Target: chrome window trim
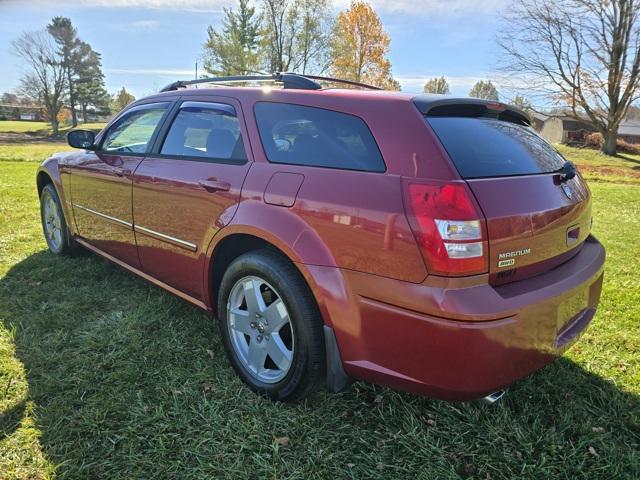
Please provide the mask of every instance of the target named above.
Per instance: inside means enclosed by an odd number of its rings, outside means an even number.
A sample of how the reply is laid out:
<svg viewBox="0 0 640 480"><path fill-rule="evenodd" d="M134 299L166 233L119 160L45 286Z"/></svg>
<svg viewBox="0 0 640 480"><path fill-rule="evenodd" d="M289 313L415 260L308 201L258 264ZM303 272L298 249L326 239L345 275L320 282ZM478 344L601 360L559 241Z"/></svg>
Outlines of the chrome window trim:
<svg viewBox="0 0 640 480"><path fill-rule="evenodd" d="M84 206L78 204L72 203L72 207L80 209L97 216L105 219L119 225L124 226L130 229L133 229L133 224L124 220L102 213Z"/></svg>

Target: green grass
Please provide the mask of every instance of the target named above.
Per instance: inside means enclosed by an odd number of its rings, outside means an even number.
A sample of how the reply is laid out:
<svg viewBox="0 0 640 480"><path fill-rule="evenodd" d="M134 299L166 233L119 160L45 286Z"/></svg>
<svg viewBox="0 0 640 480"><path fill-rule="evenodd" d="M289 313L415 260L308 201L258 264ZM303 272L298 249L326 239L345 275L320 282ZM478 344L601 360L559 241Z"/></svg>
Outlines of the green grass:
<svg viewBox="0 0 640 480"><path fill-rule="evenodd" d="M565 157L575 163L584 176L590 181L599 181L632 184L640 184L640 155L634 155L625 153L621 153L615 157L607 156L594 149L584 148L576 148L563 145L555 145Z"/></svg>
<svg viewBox="0 0 640 480"><path fill-rule="evenodd" d="M62 151L73 150L66 142L43 142L24 144L26 143L4 143L0 141L0 161L9 161L40 162L52 155L54 153Z"/></svg>
<svg viewBox="0 0 640 480"><path fill-rule="evenodd" d="M51 126L49 122L18 121L10 120L0 120L0 133L21 133L38 134L51 135ZM103 123L85 123L87 124L80 123L77 128L99 130L103 128L105 124ZM71 128L67 126L63 125L59 129L64 132Z"/></svg>
<svg viewBox="0 0 640 480"><path fill-rule="evenodd" d="M57 152L62 151L72 150L64 138L64 134L69 131L70 127L61 128L59 137L50 138L51 132L50 124L43 122L9 121L0 121L0 161L35 161L39 162ZM78 124L78 129L89 129L98 131L104 127L103 123Z"/></svg>
<svg viewBox="0 0 640 480"><path fill-rule="evenodd" d="M511 387L502 401L490 407L481 403L450 404L359 382L338 396L322 392L300 405L273 404L252 394L234 374L226 360L214 324L208 316L180 300L86 252L64 259L47 254L40 230L34 175L36 163L0 162L0 479L72 478L76 479L201 478L382 479L432 479L486 478L640 479L640 330L640 261L636 252L640 229L640 187L608 181L592 182L596 234L609 250L602 301L593 325L563 359ZM275 437L290 437L287 446L276 445Z"/></svg>

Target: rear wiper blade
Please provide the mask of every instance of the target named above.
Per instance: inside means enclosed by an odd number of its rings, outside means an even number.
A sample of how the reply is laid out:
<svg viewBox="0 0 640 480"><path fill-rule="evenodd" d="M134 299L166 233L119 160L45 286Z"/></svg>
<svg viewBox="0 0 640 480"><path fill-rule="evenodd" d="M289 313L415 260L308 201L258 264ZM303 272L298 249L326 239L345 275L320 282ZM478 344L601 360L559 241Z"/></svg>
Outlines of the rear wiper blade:
<svg viewBox="0 0 640 480"><path fill-rule="evenodd" d="M560 183L563 183L575 177L576 175L576 168L572 161L566 161L561 167L553 172L551 173L556 173L561 174Z"/></svg>

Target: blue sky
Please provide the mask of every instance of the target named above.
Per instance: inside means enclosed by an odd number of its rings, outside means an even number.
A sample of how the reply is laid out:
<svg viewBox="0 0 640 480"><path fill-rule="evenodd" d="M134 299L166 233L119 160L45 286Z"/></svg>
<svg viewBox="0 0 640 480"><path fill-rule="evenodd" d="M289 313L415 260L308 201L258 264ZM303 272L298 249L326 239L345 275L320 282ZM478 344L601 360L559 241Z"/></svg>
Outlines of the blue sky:
<svg viewBox="0 0 640 480"><path fill-rule="evenodd" d="M111 93L124 86L138 97L152 93L173 80L192 78L195 61L201 54L208 25L219 26L223 7L236 4L230 0L0 0L0 92L13 90L17 85L23 67L20 60L11 53L10 42L23 32L41 29L56 15L69 16L77 27L80 37L91 44L102 55L107 87ZM498 79L497 62L500 53L494 39L500 24L500 14L509 0L374 0L370 2L379 14L391 39L390 57L394 74L405 91L418 92L428 77L443 75L448 78L453 95L466 95L474 82L480 79ZM334 0L334 11L346 8L348 0ZM503 90L503 96L506 101L513 93Z"/></svg>

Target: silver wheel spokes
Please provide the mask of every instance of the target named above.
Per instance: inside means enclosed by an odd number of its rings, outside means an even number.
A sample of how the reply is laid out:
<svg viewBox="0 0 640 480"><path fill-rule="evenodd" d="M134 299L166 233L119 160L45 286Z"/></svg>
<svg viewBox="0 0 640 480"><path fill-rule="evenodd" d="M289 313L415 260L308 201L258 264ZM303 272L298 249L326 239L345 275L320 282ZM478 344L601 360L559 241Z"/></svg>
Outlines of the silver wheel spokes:
<svg viewBox="0 0 640 480"><path fill-rule="evenodd" d="M285 305L278 293L266 281L254 276L241 278L232 288L227 306L227 324L232 345L238 358L249 373L260 381L267 383L274 383L283 379L289 370L293 358L294 340L292 325Z"/></svg>
<svg viewBox="0 0 640 480"><path fill-rule="evenodd" d="M44 212L43 216L44 218L46 235L54 249L59 249L62 243L62 234L60 213L56 203L50 195L46 195L44 202Z"/></svg>

